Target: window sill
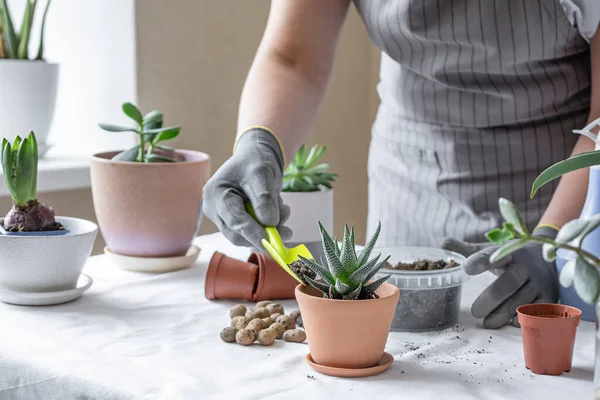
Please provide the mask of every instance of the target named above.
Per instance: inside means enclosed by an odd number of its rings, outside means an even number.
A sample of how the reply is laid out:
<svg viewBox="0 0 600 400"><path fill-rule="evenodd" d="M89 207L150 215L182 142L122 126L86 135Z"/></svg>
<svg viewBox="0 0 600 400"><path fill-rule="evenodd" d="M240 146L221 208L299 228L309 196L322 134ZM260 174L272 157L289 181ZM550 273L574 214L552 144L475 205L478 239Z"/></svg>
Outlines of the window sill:
<svg viewBox="0 0 600 400"><path fill-rule="evenodd" d="M88 188L91 186L90 173L90 157L73 155L65 156L55 156L49 155L39 161L38 168L38 176L37 189L38 193L51 192ZM2 171L0 169L0 197L6 196L10 195L5 183Z"/></svg>

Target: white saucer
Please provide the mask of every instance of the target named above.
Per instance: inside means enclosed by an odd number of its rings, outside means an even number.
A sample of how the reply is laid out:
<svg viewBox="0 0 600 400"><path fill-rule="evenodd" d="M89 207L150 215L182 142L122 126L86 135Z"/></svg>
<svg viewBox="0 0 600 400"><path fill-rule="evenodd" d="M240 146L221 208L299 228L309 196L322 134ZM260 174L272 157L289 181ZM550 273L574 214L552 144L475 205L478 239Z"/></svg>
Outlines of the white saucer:
<svg viewBox="0 0 600 400"><path fill-rule="evenodd" d="M28 306L37 306L56 305L66 303L77 299L92 286L93 280L89 275L82 273L78 281L76 288L62 291L50 292L18 292L0 289L0 301L8 304Z"/></svg>
<svg viewBox="0 0 600 400"><path fill-rule="evenodd" d="M196 260L200 252L200 248L192 244L184 256L170 257L140 257L120 255L112 252L108 247L104 247L104 252L108 258L122 269L135 272L160 273L172 272L190 267Z"/></svg>

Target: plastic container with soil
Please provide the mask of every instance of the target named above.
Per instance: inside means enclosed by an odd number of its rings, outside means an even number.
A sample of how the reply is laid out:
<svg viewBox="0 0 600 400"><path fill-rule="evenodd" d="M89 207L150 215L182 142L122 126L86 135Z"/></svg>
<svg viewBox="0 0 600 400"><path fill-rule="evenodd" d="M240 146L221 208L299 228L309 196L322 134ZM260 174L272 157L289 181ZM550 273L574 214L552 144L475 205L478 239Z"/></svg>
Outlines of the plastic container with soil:
<svg viewBox="0 0 600 400"><path fill-rule="evenodd" d="M462 285L468 280L468 276L464 271L462 265L465 259L462 255L440 249L423 247L390 247L373 249L373 254L380 253L384 256L390 255L389 264L396 267L399 263L410 264L420 261L443 261L447 268L434 270L407 270L383 268L376 274L375 278L391 275L387 282L396 286L400 289L400 297L391 327L391 331L419 332L441 330L457 324L459 320ZM450 268L453 262L459 265Z"/></svg>

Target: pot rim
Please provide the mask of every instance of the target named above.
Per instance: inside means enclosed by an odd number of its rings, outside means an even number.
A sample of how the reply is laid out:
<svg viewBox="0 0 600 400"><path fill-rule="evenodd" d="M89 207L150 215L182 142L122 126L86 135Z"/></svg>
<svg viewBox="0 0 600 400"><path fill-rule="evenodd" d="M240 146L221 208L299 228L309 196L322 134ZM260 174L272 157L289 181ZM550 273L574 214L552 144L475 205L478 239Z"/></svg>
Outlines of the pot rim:
<svg viewBox="0 0 600 400"><path fill-rule="evenodd" d="M15 240L29 240L33 239L40 240L41 238L47 240L58 240L62 238L76 237L89 235L94 233L98 231L98 225L91 221L85 219L72 217L60 216L56 216L55 219L60 222L63 221L72 221L78 223L84 223L91 224L91 229L86 230L80 233L73 233L69 232L63 235L47 236L42 235L32 236L24 236L2 235L0 233L0 238L9 238ZM4 217L0 217L0 223L4 222Z"/></svg>
<svg viewBox="0 0 600 400"><path fill-rule="evenodd" d="M59 63L53 62L49 62L45 60L40 60L20 59L15 59L3 58L1 59L0 60L0 64L3 63L23 63L21 64L30 63L35 63L52 66L59 66Z"/></svg>
<svg viewBox="0 0 600 400"><path fill-rule="evenodd" d="M116 161L106 157L109 155L115 155L125 150L120 150L106 151L94 154L92 157L93 162L108 164L122 165L126 165L134 167L142 167L147 168L149 167L160 168L166 165L173 166L185 164L185 165L210 163L210 156L206 153L194 150L182 149L175 149L175 152L182 155L191 154L199 155L203 158L199 160L189 160L174 162L144 163L129 161Z"/></svg>
<svg viewBox="0 0 600 400"><path fill-rule="evenodd" d="M582 311L578 308L562 304L548 303L533 303L531 304L527 304L517 307L517 314L529 319L549 321L554 320L572 320L581 318ZM523 312L524 309L529 307L533 308L539 306L557 306L561 308L566 308L570 310L574 315L568 316L559 316L561 317L553 316L536 316Z"/></svg>
<svg viewBox="0 0 600 400"><path fill-rule="evenodd" d="M348 300L330 299L322 297L313 296L302 291L303 286L311 287L307 285L298 284L295 289L296 295L300 294L320 301L325 301L333 303L347 303L356 301L354 300ZM401 290L396 286L385 281L382 285L388 285L393 288L393 292L387 296L381 297L375 299L355 300L361 304L370 303L381 301L394 296Z"/></svg>

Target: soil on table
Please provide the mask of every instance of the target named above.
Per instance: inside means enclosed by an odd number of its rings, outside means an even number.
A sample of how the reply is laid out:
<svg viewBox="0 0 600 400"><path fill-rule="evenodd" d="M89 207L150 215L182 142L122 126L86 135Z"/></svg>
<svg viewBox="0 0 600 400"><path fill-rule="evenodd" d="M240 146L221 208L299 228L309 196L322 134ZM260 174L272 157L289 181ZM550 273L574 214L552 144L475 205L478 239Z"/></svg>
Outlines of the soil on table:
<svg viewBox="0 0 600 400"><path fill-rule="evenodd" d="M386 262L384 266L385 269L400 270L416 271L439 270L454 268L460 265L453 260L448 261L442 260L420 260L415 262L409 263L398 263L395 265Z"/></svg>
<svg viewBox="0 0 600 400"><path fill-rule="evenodd" d="M304 284L308 285L308 283L305 278L307 276L312 279L316 279L316 274L305 265L302 261L298 260L290 264L289 265L290 269L302 280Z"/></svg>
<svg viewBox="0 0 600 400"><path fill-rule="evenodd" d="M392 331L411 331L415 332L422 331L442 330L456 324L459 318L462 285L444 288L401 289L399 301L395 313L391 328ZM399 263L394 266L388 263L384 264L384 269L410 271L431 271L449 269L460 265L454 261L434 260L421 260L411 263Z"/></svg>

